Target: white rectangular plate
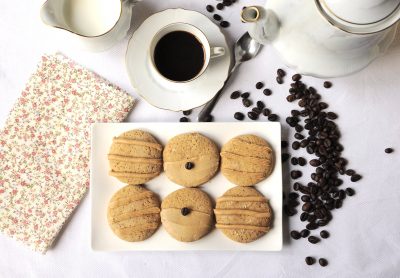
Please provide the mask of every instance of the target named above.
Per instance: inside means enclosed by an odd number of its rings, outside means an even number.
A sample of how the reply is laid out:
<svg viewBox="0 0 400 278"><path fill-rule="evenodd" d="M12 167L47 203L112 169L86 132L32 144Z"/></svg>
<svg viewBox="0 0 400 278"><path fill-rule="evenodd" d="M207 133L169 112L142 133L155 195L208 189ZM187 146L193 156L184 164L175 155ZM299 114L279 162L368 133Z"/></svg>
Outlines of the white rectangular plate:
<svg viewBox="0 0 400 278"><path fill-rule="evenodd" d="M282 247L282 179L281 156L281 128L279 123L262 123L237 122L233 123L130 123L108 124L93 124L92 129L91 164L91 249L101 251L144 250L238 250L279 251ZM215 228L203 238L195 242L187 243L176 241L161 226L155 234L145 241L132 243L121 240L112 232L107 222L107 209L108 203L113 194L125 185L113 177L108 175L109 168L107 156L113 137L131 129L142 129L151 133L165 146L169 139L181 133L198 132L214 140L220 148L225 143L233 137L244 134L252 134L257 135L267 140L273 148L275 157L275 165L272 175L265 180L256 185L257 189L268 198L273 211L273 224L271 229L266 235L251 243L243 244L232 241ZM150 181L145 185L151 190L160 196L161 201L170 193L183 187L171 182L163 172L161 175ZM214 201L226 191L235 186L219 173L211 180L200 188L211 196Z"/></svg>

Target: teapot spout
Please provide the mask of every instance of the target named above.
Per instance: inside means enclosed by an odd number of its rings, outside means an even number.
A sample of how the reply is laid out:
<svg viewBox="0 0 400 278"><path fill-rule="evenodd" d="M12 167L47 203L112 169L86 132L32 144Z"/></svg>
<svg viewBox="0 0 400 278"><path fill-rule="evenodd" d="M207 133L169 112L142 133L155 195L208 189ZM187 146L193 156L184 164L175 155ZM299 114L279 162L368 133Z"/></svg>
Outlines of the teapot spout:
<svg viewBox="0 0 400 278"><path fill-rule="evenodd" d="M243 9L241 13L241 19L243 22L248 24L248 31L251 37L258 42L262 44L267 44L274 40L279 33L280 23L278 18L274 11L257 6L250 6Z"/></svg>
<svg viewBox="0 0 400 278"><path fill-rule="evenodd" d="M40 12L40 17L44 24L54 27L66 29L66 24L64 21L64 15L60 14L63 9L62 8L64 1L55 0L55 1L51 0L47 0L42 6Z"/></svg>

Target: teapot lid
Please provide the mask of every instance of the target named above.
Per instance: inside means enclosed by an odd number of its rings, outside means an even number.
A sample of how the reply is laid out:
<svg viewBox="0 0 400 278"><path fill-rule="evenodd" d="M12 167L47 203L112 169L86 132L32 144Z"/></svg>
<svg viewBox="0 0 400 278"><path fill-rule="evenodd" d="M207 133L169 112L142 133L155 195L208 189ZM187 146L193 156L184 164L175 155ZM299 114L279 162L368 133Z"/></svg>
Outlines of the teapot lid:
<svg viewBox="0 0 400 278"><path fill-rule="evenodd" d="M359 31L364 30L359 33L371 33L382 30L397 22L400 18L400 0L350 0L352 1L344 0L316 0L317 5L325 17L329 17L328 20L335 25L335 20L338 24L340 28L353 33L354 29L350 28L352 30L346 30L346 26L359 27Z"/></svg>

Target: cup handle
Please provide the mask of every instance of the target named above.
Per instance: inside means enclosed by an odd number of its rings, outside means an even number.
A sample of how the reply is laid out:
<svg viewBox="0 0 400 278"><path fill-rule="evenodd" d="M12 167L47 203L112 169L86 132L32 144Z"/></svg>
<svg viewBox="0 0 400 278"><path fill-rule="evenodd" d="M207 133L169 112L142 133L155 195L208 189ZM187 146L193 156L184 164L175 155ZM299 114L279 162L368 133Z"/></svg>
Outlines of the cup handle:
<svg viewBox="0 0 400 278"><path fill-rule="evenodd" d="M225 50L224 47L211 47L210 50L210 58L214 58L222 56L225 54Z"/></svg>

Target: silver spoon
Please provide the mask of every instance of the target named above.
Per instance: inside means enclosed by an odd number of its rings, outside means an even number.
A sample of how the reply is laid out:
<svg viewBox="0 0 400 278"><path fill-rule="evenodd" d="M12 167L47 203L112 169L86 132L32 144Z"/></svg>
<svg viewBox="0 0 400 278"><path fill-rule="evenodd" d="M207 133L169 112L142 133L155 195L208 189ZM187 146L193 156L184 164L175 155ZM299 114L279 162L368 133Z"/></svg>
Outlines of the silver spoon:
<svg viewBox="0 0 400 278"><path fill-rule="evenodd" d="M247 32L238 39L233 48L234 48L235 63L228 76L223 86L217 93L203 108L199 114L198 119L199 122L207 122L211 120L211 113L217 102L222 94L225 87L233 72L237 69L240 64L249 60L255 57L258 53L262 45L251 38L248 32Z"/></svg>

